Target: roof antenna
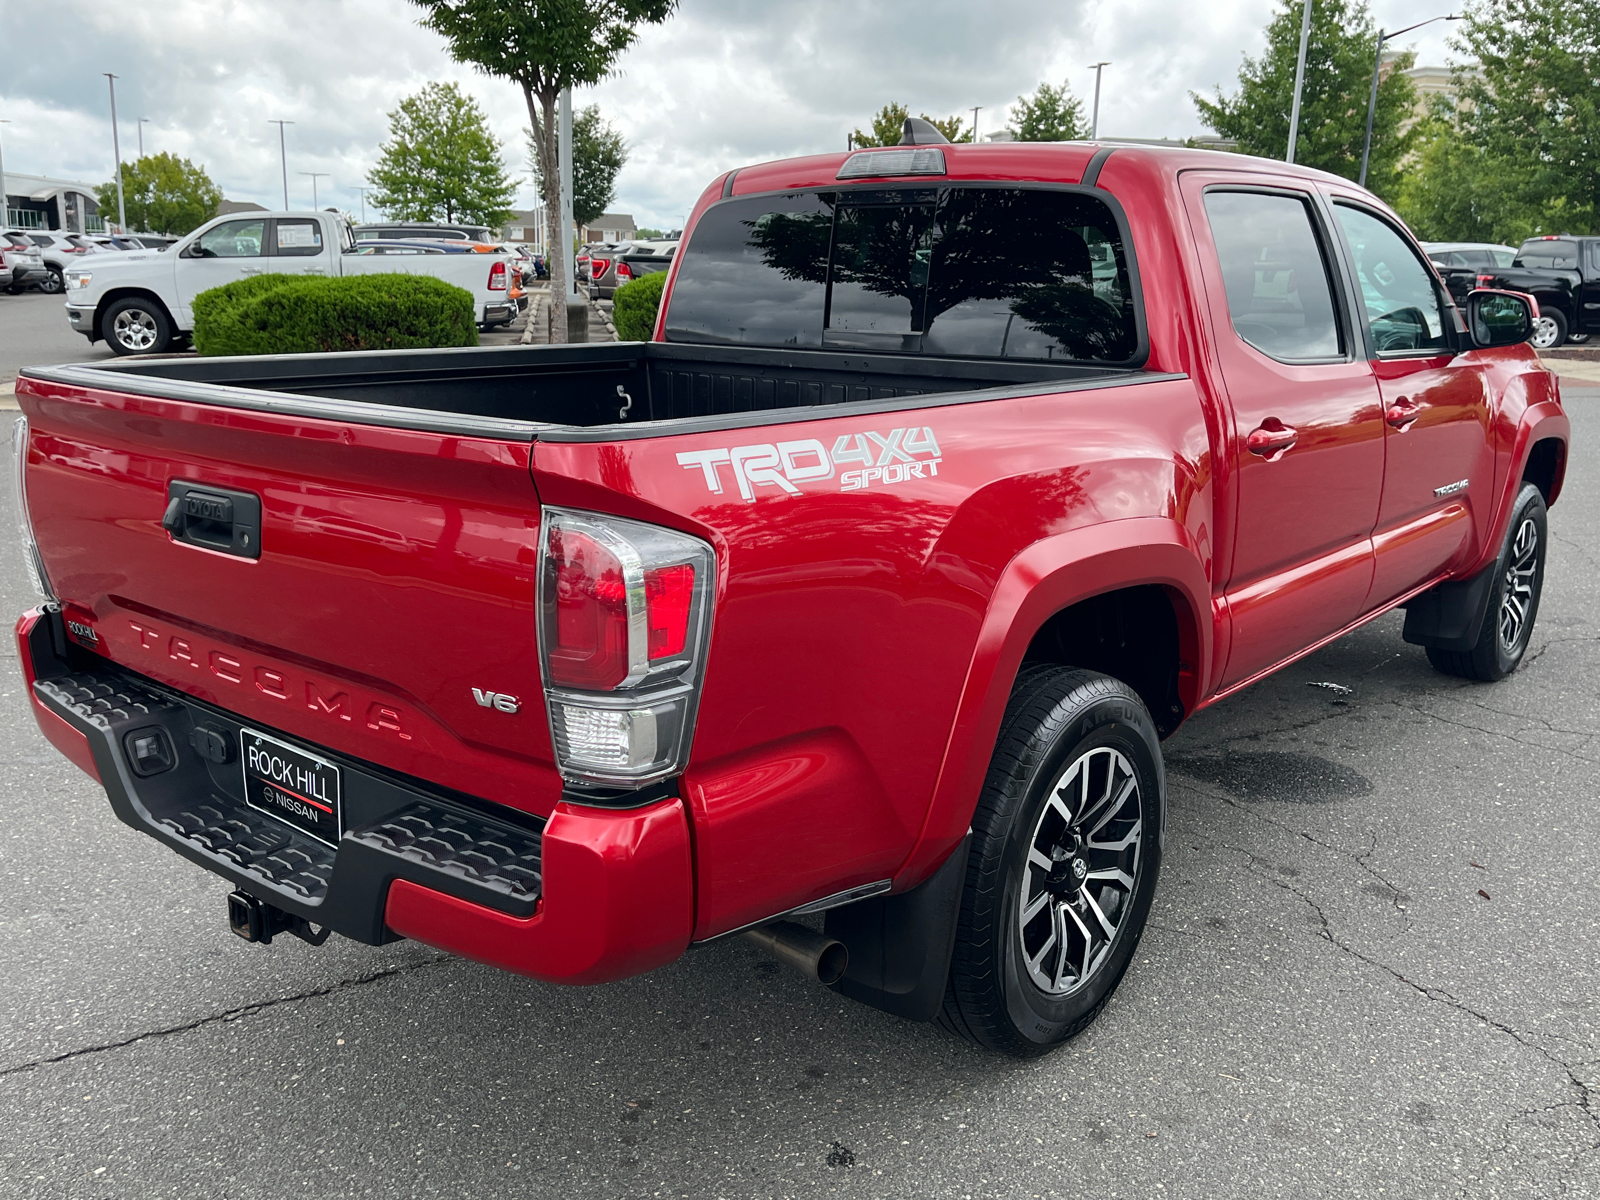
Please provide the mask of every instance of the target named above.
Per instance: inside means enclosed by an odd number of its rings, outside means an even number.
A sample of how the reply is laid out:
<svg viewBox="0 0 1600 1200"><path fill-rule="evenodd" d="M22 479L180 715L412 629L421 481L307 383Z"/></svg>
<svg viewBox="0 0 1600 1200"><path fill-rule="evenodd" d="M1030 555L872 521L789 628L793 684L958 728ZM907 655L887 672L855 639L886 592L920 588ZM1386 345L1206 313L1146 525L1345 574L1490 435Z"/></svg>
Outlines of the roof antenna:
<svg viewBox="0 0 1600 1200"><path fill-rule="evenodd" d="M904 123L903 132L898 144L902 146L949 144L949 140L930 122L921 118L907 117Z"/></svg>

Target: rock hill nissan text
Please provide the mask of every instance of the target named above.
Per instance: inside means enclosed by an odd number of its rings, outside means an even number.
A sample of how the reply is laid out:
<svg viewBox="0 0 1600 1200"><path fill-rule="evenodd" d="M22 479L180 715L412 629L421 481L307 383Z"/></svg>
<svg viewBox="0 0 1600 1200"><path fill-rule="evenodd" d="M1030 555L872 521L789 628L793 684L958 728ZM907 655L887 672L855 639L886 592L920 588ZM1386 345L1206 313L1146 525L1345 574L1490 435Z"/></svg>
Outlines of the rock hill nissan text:
<svg viewBox="0 0 1600 1200"><path fill-rule="evenodd" d="M1136 957L1164 854L1163 740L1188 716L1386 611L1405 608L1404 633L1444 674L1491 683L1518 668L1538 613L1550 506L1561 493L1569 432L1556 381L1526 344L1536 314L1524 295L1481 288L1453 300L1395 214L1348 180L1247 156L1087 143L954 145L914 120L902 145L749 166L715 179L696 205L669 274L654 340L637 343L118 363L25 369L14 445L27 560L42 601L16 627L36 719L50 741L103 785L117 817L222 879L237 934L419 941L543 980L593 984L649 971L712 939L744 935L848 997L1018 1056L1044 1053L1094 1020ZM892 705L858 671L894 663Z"/></svg>

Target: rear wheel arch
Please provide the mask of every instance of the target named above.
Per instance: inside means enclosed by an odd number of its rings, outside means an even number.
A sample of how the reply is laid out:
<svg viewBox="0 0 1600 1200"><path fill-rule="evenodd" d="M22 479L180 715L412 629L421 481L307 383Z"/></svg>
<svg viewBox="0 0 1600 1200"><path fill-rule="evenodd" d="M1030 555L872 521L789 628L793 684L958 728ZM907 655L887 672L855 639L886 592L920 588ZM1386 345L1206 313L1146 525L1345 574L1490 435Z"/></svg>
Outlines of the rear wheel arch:
<svg viewBox="0 0 1600 1200"><path fill-rule="evenodd" d="M1164 612L1176 648L1177 703L1187 715L1204 701L1213 652L1209 567L1186 527L1167 517L1136 517L1090 526L1049 537L1026 548L1009 563L994 591L969 667L922 835L895 877L897 892L925 880L966 834L980 795L1018 674L1031 663L1060 665L1060 655L1047 652L1062 624L1132 596L1150 612ZM1171 693L1153 687L1151 695L1159 703ZM1166 702L1167 732L1177 726Z"/></svg>

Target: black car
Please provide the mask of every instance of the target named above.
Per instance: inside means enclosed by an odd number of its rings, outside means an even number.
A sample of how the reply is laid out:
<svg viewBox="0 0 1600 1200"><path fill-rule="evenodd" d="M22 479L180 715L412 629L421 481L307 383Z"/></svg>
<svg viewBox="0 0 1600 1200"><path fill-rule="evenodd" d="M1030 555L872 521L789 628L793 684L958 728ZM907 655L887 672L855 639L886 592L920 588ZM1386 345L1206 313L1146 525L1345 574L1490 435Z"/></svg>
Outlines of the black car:
<svg viewBox="0 0 1600 1200"><path fill-rule="evenodd" d="M1549 235L1528 239L1518 248L1510 265L1447 266L1434 259L1447 286L1459 302L1476 288L1504 289L1533 295L1540 310L1530 342L1536 349L1551 349L1567 341L1582 342L1600 330L1600 236ZM1434 258L1433 248L1425 247Z"/></svg>

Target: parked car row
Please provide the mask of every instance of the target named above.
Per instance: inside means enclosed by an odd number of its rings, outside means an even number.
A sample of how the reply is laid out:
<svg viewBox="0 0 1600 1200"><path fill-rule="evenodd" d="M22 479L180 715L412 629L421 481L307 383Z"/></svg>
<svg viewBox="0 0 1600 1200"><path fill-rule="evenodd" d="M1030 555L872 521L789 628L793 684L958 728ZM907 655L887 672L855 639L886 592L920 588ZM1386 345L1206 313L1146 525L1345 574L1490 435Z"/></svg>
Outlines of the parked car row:
<svg viewBox="0 0 1600 1200"><path fill-rule="evenodd" d="M85 255L164 249L176 240L162 235L126 234L81 234L57 230L12 229L4 231L3 237L15 247L27 246L37 250L42 259L42 267L19 278L13 270L5 281L6 290L14 294L28 287L35 287L47 294L59 294L64 291L67 271Z"/></svg>
<svg viewBox="0 0 1600 1200"><path fill-rule="evenodd" d="M1530 295L1537 301L1539 311L1530 342L1537 350L1552 349L1568 342L1585 342L1600 329L1600 236L1545 235L1525 240L1519 248L1485 243L1425 243L1424 250L1459 304L1474 289L1510 290Z"/></svg>
<svg viewBox="0 0 1600 1200"><path fill-rule="evenodd" d="M668 269L678 245L677 238L615 243L592 243L580 248L577 260L577 274L580 285L587 286L590 299L612 299L617 288L641 275Z"/></svg>

